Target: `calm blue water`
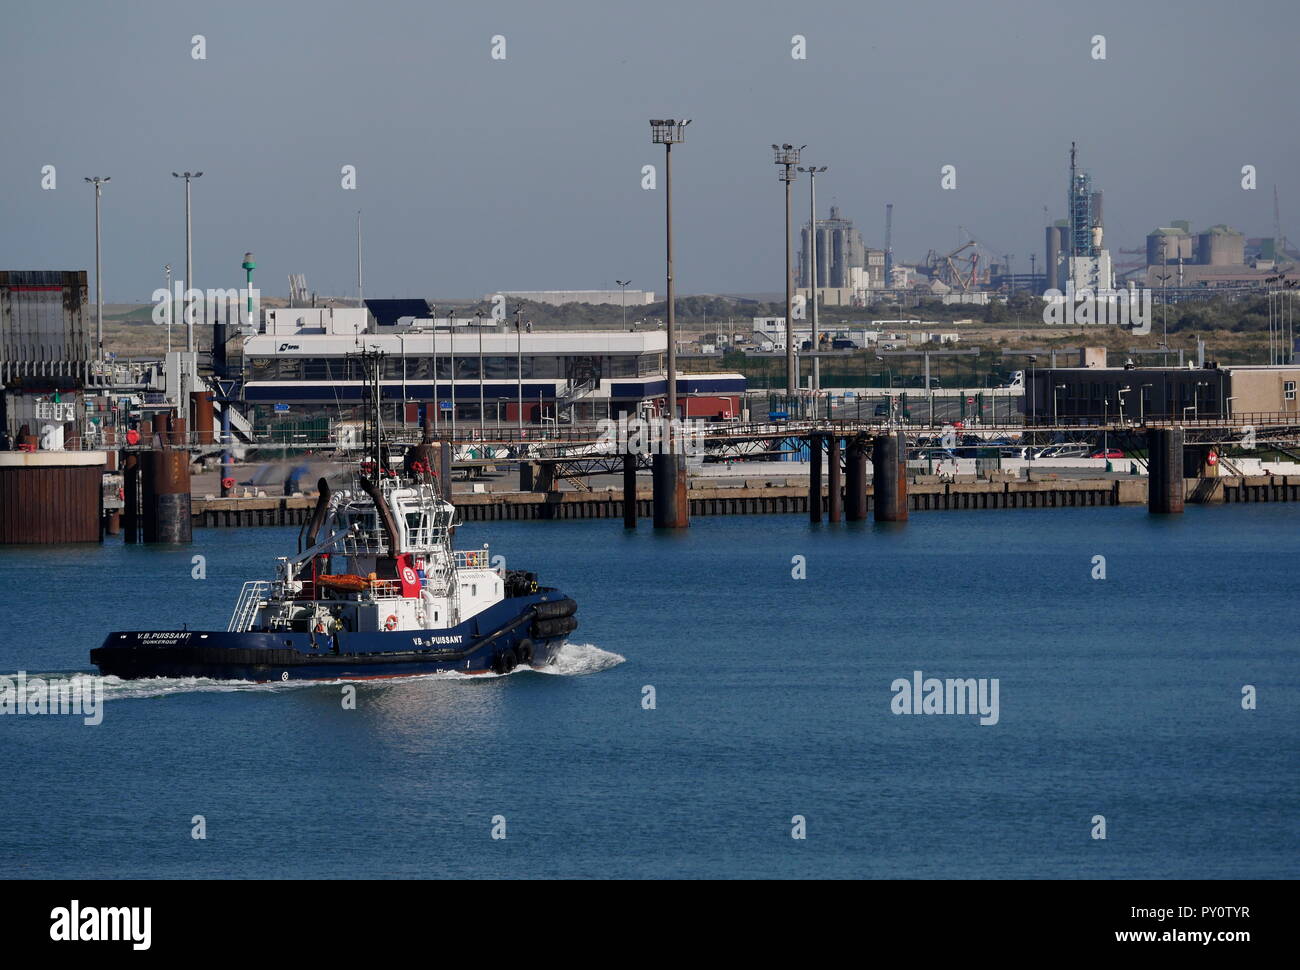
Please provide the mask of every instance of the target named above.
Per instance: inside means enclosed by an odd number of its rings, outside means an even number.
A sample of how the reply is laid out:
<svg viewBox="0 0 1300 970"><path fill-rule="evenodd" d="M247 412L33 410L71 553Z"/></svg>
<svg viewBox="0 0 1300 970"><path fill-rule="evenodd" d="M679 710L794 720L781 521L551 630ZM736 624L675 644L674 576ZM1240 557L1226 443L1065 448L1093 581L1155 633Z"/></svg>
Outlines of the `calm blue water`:
<svg viewBox="0 0 1300 970"><path fill-rule="evenodd" d="M527 672L485 680L422 679L357 686L357 710L343 710L339 685L241 687L177 683L111 686L102 726L67 717L0 717L0 874L10 877L436 877L441 876L1300 877L1299 669L1294 629L1295 552L1300 506L1192 508L1182 518L1154 519L1139 508L919 513L904 528L810 526L802 516L699 518L685 535L623 534L618 521L474 524L461 530L461 547L488 541L516 568L535 569L579 600L581 625L558 676ZM109 629L224 625L242 580L266 576L273 556L293 548L296 529L202 530L184 552L126 547L0 549L0 579L9 605L0 636L0 672L88 671L87 653ZM1001 723L984 727L968 716L893 716L890 683L919 669L937 677L998 677ZM1258 687L1258 710L1241 710L1241 685ZM1108 840L1088 838L1093 814L1106 815ZM193 553L207 556L207 580L190 579ZM191 816L206 816L208 840L190 838ZM1090 579L1092 556L1106 556L1107 580ZM808 839L789 837L794 814L806 816ZM806 556L807 580L791 579L791 557ZM641 709L643 684L656 688L657 710ZM494 815L506 816L507 839L490 838Z"/></svg>

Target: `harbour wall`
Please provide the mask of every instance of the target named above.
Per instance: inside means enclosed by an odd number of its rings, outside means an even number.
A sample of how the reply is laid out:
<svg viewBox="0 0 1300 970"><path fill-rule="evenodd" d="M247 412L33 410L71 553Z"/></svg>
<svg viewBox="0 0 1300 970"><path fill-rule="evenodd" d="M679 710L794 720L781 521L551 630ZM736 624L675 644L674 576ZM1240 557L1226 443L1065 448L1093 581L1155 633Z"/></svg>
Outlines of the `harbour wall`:
<svg viewBox="0 0 1300 970"><path fill-rule="evenodd" d="M908 509L915 511L970 509L1024 509L1146 505L1147 478L1090 480L941 482L920 475L908 484ZM566 520L623 517L623 502L621 489L602 491L500 492L454 492L453 499L464 521ZM691 488L688 494L691 516L808 513L809 490L807 485L756 482L737 487ZM309 496L250 498L194 498L191 517L195 527L232 527L300 525L309 517L316 500ZM1200 504L1300 501L1300 476L1251 476L1185 479L1186 502ZM649 518L653 513L651 489L644 488L637 491L638 517ZM874 511L873 488L867 488L868 511Z"/></svg>

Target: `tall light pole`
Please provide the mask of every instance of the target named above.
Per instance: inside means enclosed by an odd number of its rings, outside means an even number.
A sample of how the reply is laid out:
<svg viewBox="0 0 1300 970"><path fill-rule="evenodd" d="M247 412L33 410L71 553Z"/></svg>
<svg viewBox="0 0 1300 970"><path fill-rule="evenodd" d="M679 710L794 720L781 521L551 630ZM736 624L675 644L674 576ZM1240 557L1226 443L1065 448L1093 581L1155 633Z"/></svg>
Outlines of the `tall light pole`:
<svg viewBox="0 0 1300 970"><path fill-rule="evenodd" d="M653 517L655 526L662 528L685 528L689 521L686 458L684 447L674 440L672 428L677 415L677 384L675 318L675 290L673 250L671 178L671 149L673 144L684 142L684 130L691 120L651 119L652 143L665 145L666 225L666 278L667 384L666 391L667 415L663 438L667 452L662 447L653 457L652 475L654 484Z"/></svg>
<svg viewBox="0 0 1300 970"><path fill-rule="evenodd" d="M649 121L652 129L652 143L665 145L666 249L667 374L667 406L669 419L675 418L677 414L677 381L675 335L675 302L672 220L671 171L671 149L673 144L684 142L684 128L691 123L689 119L678 121L673 119L653 120Z"/></svg>
<svg viewBox="0 0 1300 970"><path fill-rule="evenodd" d="M1036 367L1037 355L1029 355L1029 359L1031 367L1031 385L1033 389L1033 398L1030 403L1032 407L1033 411L1031 423L1036 423L1037 400L1038 390L1036 379Z"/></svg>
<svg viewBox="0 0 1300 970"><path fill-rule="evenodd" d="M1168 236L1162 236L1161 244L1162 260L1162 273L1158 278L1161 283L1162 323L1162 342L1161 347L1165 352L1162 358L1162 363L1166 366L1168 365L1167 320L1168 300L1166 291L1167 281L1171 278L1168 272Z"/></svg>
<svg viewBox="0 0 1300 970"><path fill-rule="evenodd" d="M456 376L456 359L454 349L455 319L454 310L449 310L449 348L448 352L450 367L450 401L451 405L450 418L450 432L454 441L456 429L456 390L455 386Z"/></svg>
<svg viewBox="0 0 1300 970"><path fill-rule="evenodd" d="M356 230L357 242L357 268L358 290L358 308L364 308L362 264L362 241L361 210L357 210L357 226Z"/></svg>
<svg viewBox="0 0 1300 970"><path fill-rule="evenodd" d="M828 167L807 167L799 166L799 171L808 173L810 184L810 218L809 235L810 285L809 290L811 302L811 343L813 352L812 375L812 385L815 392L820 390L820 370L818 321L816 213L815 179L817 175L826 171Z"/></svg>
<svg viewBox="0 0 1300 970"><path fill-rule="evenodd" d="M94 185L95 193L95 239L96 261L96 311L97 333L97 358L101 363L104 359L103 340L103 320L102 313L103 307L102 284L101 249L101 197L103 184L111 180L111 177L85 177L85 181Z"/></svg>
<svg viewBox="0 0 1300 970"><path fill-rule="evenodd" d="M792 316L793 308L792 288L793 282L791 259L791 184L797 177L796 171L803 146L796 148L788 144L772 145L775 163L782 168L779 179L785 183L785 261L786 317L786 359L787 395L793 398L798 382L795 360L793 322Z"/></svg>
<svg viewBox="0 0 1300 970"><path fill-rule="evenodd" d="M187 292L194 288L192 269L192 234L191 211L191 181L202 176L203 172L199 171L192 173L187 171L183 173L172 172L173 177L183 178L185 182L186 246L186 277L185 284ZM193 353L194 349L193 317L187 305L185 312L187 327L187 352Z"/></svg>
<svg viewBox="0 0 1300 970"><path fill-rule="evenodd" d="M430 306L430 312L432 320L431 335L431 347L432 357L431 362L432 398L431 405L433 409L433 416L432 422L434 438L438 436L440 401L438 390L437 346L436 342L437 324L437 311L435 306Z"/></svg>
<svg viewBox="0 0 1300 970"><path fill-rule="evenodd" d="M171 329L175 306L175 302L172 298L172 267L170 263L165 265L166 290L168 295L167 334L167 352L171 353Z"/></svg>
<svg viewBox="0 0 1300 970"><path fill-rule="evenodd" d="M480 440L485 436L485 407L484 384L484 362L482 338L483 334L482 322L483 314L481 309L476 311L478 330L479 357L478 366L480 417Z"/></svg>
<svg viewBox="0 0 1300 970"><path fill-rule="evenodd" d="M631 280L616 280L616 284L622 288L622 319L623 329L625 332L627 328L626 309L626 287L630 284Z"/></svg>
<svg viewBox="0 0 1300 970"><path fill-rule="evenodd" d="M402 405L400 410L402 411L401 422L404 426L406 424L405 411L405 406L407 399L407 375L406 358L404 342L404 334L397 334L399 342L399 351L401 363L401 368L400 372Z"/></svg>
<svg viewBox="0 0 1300 970"><path fill-rule="evenodd" d="M522 383L522 333L520 317L523 308L517 308L514 312L517 341L517 421L521 441L523 436Z"/></svg>

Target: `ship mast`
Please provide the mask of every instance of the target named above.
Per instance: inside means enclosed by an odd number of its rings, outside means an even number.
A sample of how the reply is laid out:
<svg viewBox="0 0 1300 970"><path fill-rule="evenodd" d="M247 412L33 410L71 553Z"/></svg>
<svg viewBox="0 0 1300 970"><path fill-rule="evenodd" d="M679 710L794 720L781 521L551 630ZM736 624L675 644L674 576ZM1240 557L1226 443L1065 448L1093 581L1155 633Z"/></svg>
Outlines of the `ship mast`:
<svg viewBox="0 0 1300 970"><path fill-rule="evenodd" d="M367 455L374 464L376 481L381 481L383 476L382 384L381 384L384 354L377 350L370 350L355 354L347 355L359 361L365 375L367 396L364 424L363 454Z"/></svg>
<svg viewBox="0 0 1300 970"><path fill-rule="evenodd" d="M373 403L374 457L376 473L376 481L382 481L384 469L383 456L382 409L382 368L383 354L376 350L371 358L373 366Z"/></svg>

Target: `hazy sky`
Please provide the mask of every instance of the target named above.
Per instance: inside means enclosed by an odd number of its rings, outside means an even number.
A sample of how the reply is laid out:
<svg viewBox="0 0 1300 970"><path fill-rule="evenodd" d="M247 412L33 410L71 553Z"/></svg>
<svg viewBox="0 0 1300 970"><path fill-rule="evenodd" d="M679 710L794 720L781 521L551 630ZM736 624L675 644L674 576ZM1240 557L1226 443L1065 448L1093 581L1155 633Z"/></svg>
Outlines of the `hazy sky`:
<svg viewBox="0 0 1300 970"><path fill-rule="evenodd" d="M167 263L184 270L183 188L171 171L204 170L194 187L195 277L202 287L236 285L244 251L256 252L260 288L279 296L297 271L321 294L355 295L355 212L364 210L366 295L474 297L499 289L612 288L615 277L663 291L663 192L641 189L641 166L662 163L662 148L650 145L649 117L691 117L686 144L674 150L678 293L781 291L783 203L770 143L808 144L805 159L831 168L817 183L820 214L835 201L874 247L883 242L884 203L895 202L894 246L902 261L956 246L961 225L1023 272L1042 247L1043 206L1062 217L1070 140L1104 192L1108 246L1138 247L1149 229L1185 217L1197 228L1224 221L1252 235L1272 235L1274 182L1280 193L1284 231L1300 240L1299 132L1294 111L1300 8L1293 0L1249 2L745 2L338 2L11 2L0 22L0 269L94 269L93 192L82 176L111 175L103 199L106 301L148 300ZM957 190L940 190L940 166L957 166ZM796 217L807 218L807 181L795 186ZM1257 166L1259 189L1242 191L1241 167ZM357 190L342 190L340 169L357 167ZM41 190L44 165L56 166L57 189ZM1106 60L1091 58L1092 35L1106 37ZM807 58L790 57L795 34L806 36ZM190 56L195 33L206 38L206 60ZM506 59L491 58L493 35L506 38Z"/></svg>

